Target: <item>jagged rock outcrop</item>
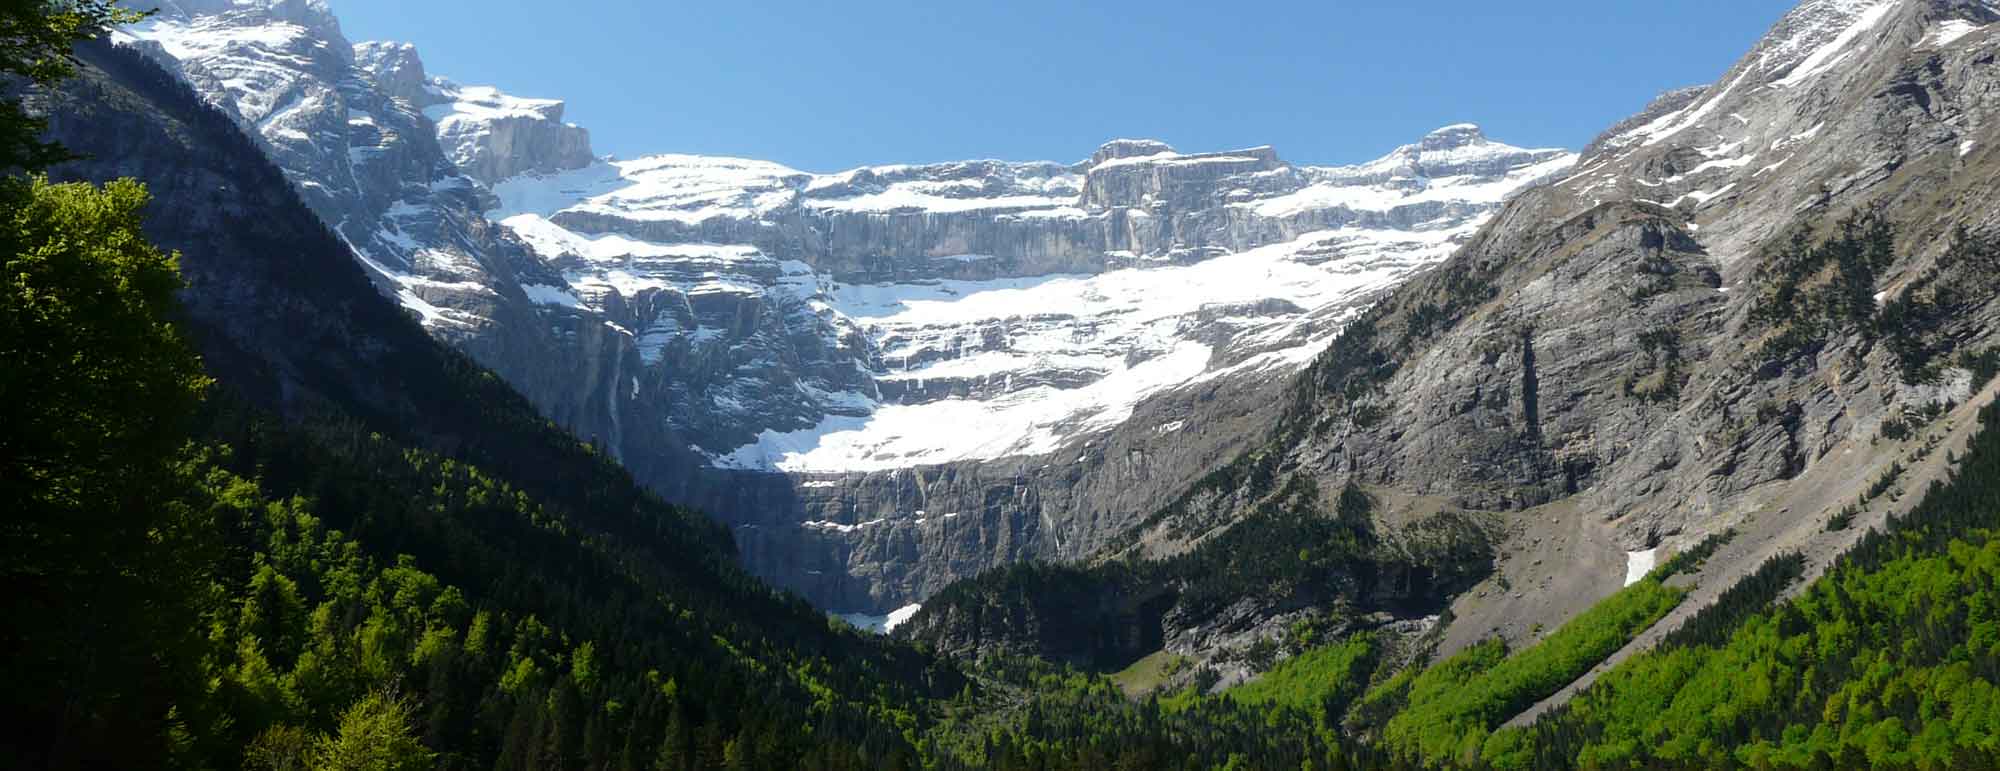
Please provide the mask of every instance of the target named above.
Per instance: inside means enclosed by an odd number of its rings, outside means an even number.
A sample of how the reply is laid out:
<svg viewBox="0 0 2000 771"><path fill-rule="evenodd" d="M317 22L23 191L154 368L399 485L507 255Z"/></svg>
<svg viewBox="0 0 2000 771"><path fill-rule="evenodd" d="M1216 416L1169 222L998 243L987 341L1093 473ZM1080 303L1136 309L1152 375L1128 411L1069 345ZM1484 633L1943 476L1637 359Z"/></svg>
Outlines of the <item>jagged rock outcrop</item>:
<svg viewBox="0 0 2000 771"><path fill-rule="evenodd" d="M441 103L444 97L431 88L431 81L416 47L407 43L383 42L363 42L353 46L355 65L371 76L378 90L389 97L422 109Z"/></svg>
<svg viewBox="0 0 2000 771"><path fill-rule="evenodd" d="M565 105L557 100L515 98L490 87L462 85L428 75L415 46L408 43L366 42L353 46L355 66L365 73L379 93L422 111L434 125L433 131L443 151L459 172L488 184L525 173L550 174L585 167L595 160L587 129L563 121Z"/></svg>
<svg viewBox="0 0 2000 771"><path fill-rule="evenodd" d="M425 114L436 124L436 136L450 159L463 173L488 184L523 174L549 174L586 167L595 160L587 129L563 122L564 104L560 101L517 98L488 87L466 87L439 78L426 84Z"/></svg>

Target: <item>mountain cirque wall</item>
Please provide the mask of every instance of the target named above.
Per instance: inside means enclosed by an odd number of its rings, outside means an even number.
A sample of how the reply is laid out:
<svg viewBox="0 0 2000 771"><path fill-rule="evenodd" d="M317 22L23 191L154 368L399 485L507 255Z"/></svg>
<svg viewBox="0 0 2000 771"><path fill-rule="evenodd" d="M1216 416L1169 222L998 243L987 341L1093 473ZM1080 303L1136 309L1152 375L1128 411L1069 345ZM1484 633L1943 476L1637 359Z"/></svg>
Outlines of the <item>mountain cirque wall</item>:
<svg viewBox="0 0 2000 771"><path fill-rule="evenodd" d="M721 468L791 472L792 480L727 473L725 484L693 483L682 498L730 520L752 568L829 606L883 613L985 568L1022 558L1073 559L1088 555L1271 424L1276 388L1378 292L1445 255L1511 192L1570 166L1568 153L1511 149L1459 125L1366 166L1325 169L1285 165L1269 149L1185 156L1157 143L1114 141L1086 165L975 162L805 175L761 162L666 155L500 184L497 218L524 235L570 280L578 304L601 308L637 335L649 372L677 373L664 392L685 431ZM1135 205L1096 209L1077 200L1094 184Z"/></svg>
<svg viewBox="0 0 2000 771"><path fill-rule="evenodd" d="M1345 167L1294 166L1269 148L1186 154L1158 142L1119 139L1079 163L972 161L811 174L756 160L667 155L625 160L592 158L586 130L563 123L563 105L431 77L410 45L346 42L333 15L317 0L181 3L117 36L169 65L258 139L317 213L348 241L377 284L438 335L502 374L562 425L597 443L670 498L703 506L734 526L753 570L830 608L878 613L916 601L955 578L1020 558L1084 557L1273 423L1276 388L1378 293L1452 252L1511 194L1571 168L1574 154L1494 143L1469 124L1445 128L1371 163Z"/></svg>

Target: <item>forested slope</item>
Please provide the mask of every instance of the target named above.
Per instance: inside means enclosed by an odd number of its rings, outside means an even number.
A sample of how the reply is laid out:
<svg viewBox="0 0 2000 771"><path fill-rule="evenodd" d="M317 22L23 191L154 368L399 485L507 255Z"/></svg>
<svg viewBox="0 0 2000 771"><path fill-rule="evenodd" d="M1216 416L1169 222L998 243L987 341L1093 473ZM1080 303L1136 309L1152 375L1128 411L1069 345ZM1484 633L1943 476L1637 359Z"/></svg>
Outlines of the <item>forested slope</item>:
<svg viewBox="0 0 2000 771"><path fill-rule="evenodd" d="M497 378L433 341L369 286L350 257L231 122L212 111L175 79L133 52L88 45L80 76L36 97L57 141L87 158L55 168L58 177L93 181L133 175L153 189L150 204L134 185L113 197L82 187L19 183L15 284L27 299L81 289L35 284L69 278L111 292L132 282L83 274L96 263L61 251L82 237L139 249L145 238L180 253L182 311L156 304L154 316L178 320L215 382L196 411L130 388L47 394L28 387L80 361L121 354L103 345L147 328L127 317L31 315L8 329L10 348L54 347L9 381L8 400L42 422L9 424L61 436L117 429L141 438L157 457L74 455L75 464L108 464L90 478L143 472L155 484L98 516L127 523L174 574L173 604L154 608L81 602L97 576L44 574L35 608L51 621L46 629L17 614L25 647L59 658L64 648L100 652L75 666L118 671L165 670L139 692L104 677L77 683L57 660L9 656L14 712L47 717L17 724L5 746L10 765L72 767L326 763L336 747L409 732L445 767L685 767L726 760L755 767L877 767L915 760L908 736L925 695L956 692L961 682L949 666L830 621L802 601L769 590L737 567L729 536L699 514L660 504L604 456L553 427ZM119 565L140 555L137 543L83 543L58 536L115 491L85 482L66 499L54 485L14 491L51 512L8 550L37 552L37 564ZM60 425L62 417L122 404L139 426ZM34 229L37 205L88 219L95 231ZM51 715L42 684L83 705L125 705L120 715L79 708ZM71 262L39 275L24 256L53 254ZM134 585L155 585L164 572L129 576ZM162 370L199 381L188 366ZM57 399L84 402L66 413Z"/></svg>
<svg viewBox="0 0 2000 771"><path fill-rule="evenodd" d="M1804 558L1780 554L1666 637L1531 726L1505 725L1677 610L1733 530L1711 537L1556 628L1432 654L1452 619L1443 602L1492 570L1491 522L1454 509L1385 529L1367 484L1326 496L1254 456L1207 480L1213 488L1276 486L1248 516L1163 559L1013 570L954 588L916 621L919 636L962 657L859 633L753 580L736 563L730 536L697 513L659 503L600 451L559 431L490 373L434 342L376 290L241 131L144 58L111 47L84 47L76 79L21 64L20 47L70 39L61 27L39 38L0 23L0 68L44 81L29 101L79 161L49 166L28 122L0 103L0 157L18 172L1 180L0 489L11 512L0 529L0 706L16 717L0 730L0 765L12 768L893 768L1896 767L1977 768L2000 764L2000 433L1982 431L1959 453L1930 438L1952 406L1927 400L1876 427L1879 447L1957 461L1956 474L1925 491L1903 488L1899 461L1848 511L1809 524L1856 535L1898 498L1921 499L1806 586ZM1973 221L1949 242L1899 238L1891 222L1866 213L1805 223L1739 285L1762 362L1852 348L1915 395L1962 376L1981 399L2000 364L1977 320L2000 282L2000 251ZM1228 689L1215 677L1135 698L1098 673L1188 633L1237 638L1259 679ZM1370 337L1443 311L1354 327L1316 371L1314 386L1340 390L1386 365ZM1476 273L1443 271L1425 284L1476 305L1485 295ZM1776 404L1749 417L1773 427L1798 418ZM34 12L0 9L0 20L41 24ZM1894 272L1897 297L1869 294ZM1900 247L1931 255L1915 270ZM1018 655L1046 652L1081 669Z"/></svg>

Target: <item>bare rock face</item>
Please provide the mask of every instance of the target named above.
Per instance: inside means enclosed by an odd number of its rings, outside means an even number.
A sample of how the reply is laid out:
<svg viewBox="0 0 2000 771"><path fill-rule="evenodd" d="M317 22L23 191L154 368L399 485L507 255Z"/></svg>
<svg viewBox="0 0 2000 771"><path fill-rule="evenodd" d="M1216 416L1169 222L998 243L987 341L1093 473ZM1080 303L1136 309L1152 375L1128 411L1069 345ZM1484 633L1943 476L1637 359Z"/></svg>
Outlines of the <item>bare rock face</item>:
<svg viewBox="0 0 2000 771"><path fill-rule="evenodd" d="M440 103L443 96L430 88L431 80L415 46L407 43L365 42L353 46L356 66L371 76L376 86L384 95L422 109Z"/></svg>
<svg viewBox="0 0 2000 771"><path fill-rule="evenodd" d="M1199 486L1118 548L1123 553L1165 555L1232 525L1294 478L1325 488L1353 481L1390 499L1504 515L1517 531L1510 549L1534 554L1560 543L1630 552L1681 549L1732 526L1770 534L1712 569L1725 576L1786 548L1818 549L1812 559L1826 561L1846 541L1825 536L1820 521L1866 497L1866 485L1911 451L1888 427L1972 396L1952 355L1990 349L2000 316L1989 292L1954 303L1934 331L1875 326L1874 312L1902 300L1932 303L1939 286L1982 287L1995 277L1970 267L1952 231L1961 226L1988 237L2000 197L1988 183L2000 76L1997 13L1981 2L1816 0L1801 5L1716 85L1668 95L1597 140L1569 175L1516 197L1449 260L1398 288L1348 327L1290 389L1272 438L1236 462L1270 470L1269 482L1231 487ZM1553 605L1491 586L1461 599L1448 648L1496 633L1522 638L1619 587L1625 561L1581 552L1511 565L1513 584L1586 599ZM1868 264L1845 273L1797 261L1795 243L1875 244L1861 212L1874 212L1895 228ZM1782 299L1781 284L1820 291L1837 281L1865 281L1847 289L1865 309L1833 312ZM1880 335L1917 334L1931 368L1920 373Z"/></svg>
<svg viewBox="0 0 2000 771"><path fill-rule="evenodd" d="M1089 167L1095 167L1113 160L1151 156L1175 154L1175 150L1168 144L1157 140L1145 139L1117 139L1106 143L1093 153L1089 161Z"/></svg>
<svg viewBox="0 0 2000 771"><path fill-rule="evenodd" d="M562 277L510 231L482 215L492 196L478 179L465 175L439 142L437 123L426 114L451 95L430 79L413 47L397 44L348 45L331 13L317 0L238 1L176 4L140 25L114 33L114 41L139 47L189 82L202 96L231 116L281 168L307 205L349 245L378 288L401 304L435 336L454 344L508 379L553 419L622 453L626 441L662 449L633 464L660 474L678 473L694 462L653 406L636 403L627 384L639 367L636 345L586 309L536 302L536 292L567 291ZM560 165L560 153L508 163ZM554 124L560 109L542 111L536 120Z"/></svg>
<svg viewBox="0 0 2000 771"><path fill-rule="evenodd" d="M1082 202L1089 207L1129 207L1150 208L1156 204L1167 206L1206 199L1216 194L1224 181L1281 169L1283 165L1272 148L1260 147L1240 151L1186 155L1168 152L1142 156L1121 156L1122 149L1112 152L1113 157L1092 165L1086 179ZM1106 155L1106 150L1099 150L1098 156Z"/></svg>
<svg viewBox="0 0 2000 771"><path fill-rule="evenodd" d="M1131 420L1068 454L968 461L864 472L783 475L741 471L709 471L718 478L698 485L689 502L712 512L727 512L747 567L801 592L825 608L889 610L918 602L955 582L999 566L1026 561L1075 562L1106 550L1145 516L1167 504L1190 479L1251 446L1273 426L1283 380L1244 375L1212 381L1199 388L1161 394L1140 407Z"/></svg>
<svg viewBox="0 0 2000 771"><path fill-rule="evenodd" d="M564 105L561 101L524 99L510 96L489 87L466 87L439 78L426 84L419 98L427 105L423 112L436 124L436 136L453 163L465 174L488 184L522 174L550 174L582 168L594 161L588 130L563 122Z"/></svg>

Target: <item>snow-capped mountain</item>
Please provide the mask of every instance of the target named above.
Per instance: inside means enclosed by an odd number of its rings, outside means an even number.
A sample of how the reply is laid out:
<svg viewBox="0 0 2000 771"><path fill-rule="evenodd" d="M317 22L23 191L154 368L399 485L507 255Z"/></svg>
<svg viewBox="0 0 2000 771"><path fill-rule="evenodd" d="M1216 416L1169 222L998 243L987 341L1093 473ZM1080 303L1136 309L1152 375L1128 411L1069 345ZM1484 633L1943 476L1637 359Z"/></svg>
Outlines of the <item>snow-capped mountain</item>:
<svg viewBox="0 0 2000 771"><path fill-rule="evenodd" d="M1914 51L1942 56L1960 48L2000 13L1986 0L1808 0L1784 16L1750 53L1713 85L1665 94L1644 112L1611 128L1586 150L1584 162L1563 186L1591 201L1633 200L1666 206L1700 218L1704 244L1730 262L1750 254L1788 222L1746 202L1770 202L1787 213L1816 199L1815 193L1791 188L1803 180L1826 181L1830 196L1865 186L1890 173L1899 162L1879 146L1913 128L1853 124L1832 109L1861 80L1877 76L1884 63ZM1946 127L1952 135L1973 133L1970 119L1954 116ZM1964 141L1960 155L1972 152L1977 141L1940 136L1940 142ZM1914 94L1930 87L1917 79L1898 86ZM1879 153L1862 168L1847 155ZM1830 147L1847 147L1848 153L1827 153Z"/></svg>
<svg viewBox="0 0 2000 771"><path fill-rule="evenodd" d="M563 104L434 78L409 44L348 42L321 0L180 1L118 37L154 53L253 133L382 286L433 331L504 375L559 422L600 443L656 488L735 524L752 568L835 609L877 612L903 607L954 578L1012 558L1074 556L1160 503L1177 478L1199 473L1241 438L1201 411L1164 407L1190 399L1252 399L1317 354L1353 313L1409 275L1444 258L1513 193L1571 168L1574 153L1509 147L1466 125L1446 127L1370 163L1344 167L1293 166L1269 148L1186 154L1155 140L1115 140L1078 163L974 161L808 173L757 160L671 155L624 160L593 157L587 130L563 123ZM1148 462L1106 451L1141 440L1159 444Z"/></svg>
<svg viewBox="0 0 2000 771"><path fill-rule="evenodd" d="M489 215L523 235L574 291L539 288L541 302L592 308L633 332L646 367L683 374L666 393L691 437L722 467L809 472L857 471L1045 453L1124 422L1134 404L1157 392L1242 370L1287 370L1315 353L1355 302L1444 256L1513 190L1569 168L1574 156L1557 150L1524 151L1487 140L1475 126L1453 126L1367 165L1335 168L1293 167L1268 148L1184 155L1158 142L1116 140L1076 165L987 161L869 168L818 176L759 161L679 156L603 162L562 174L516 177L494 186L502 204Z"/></svg>

